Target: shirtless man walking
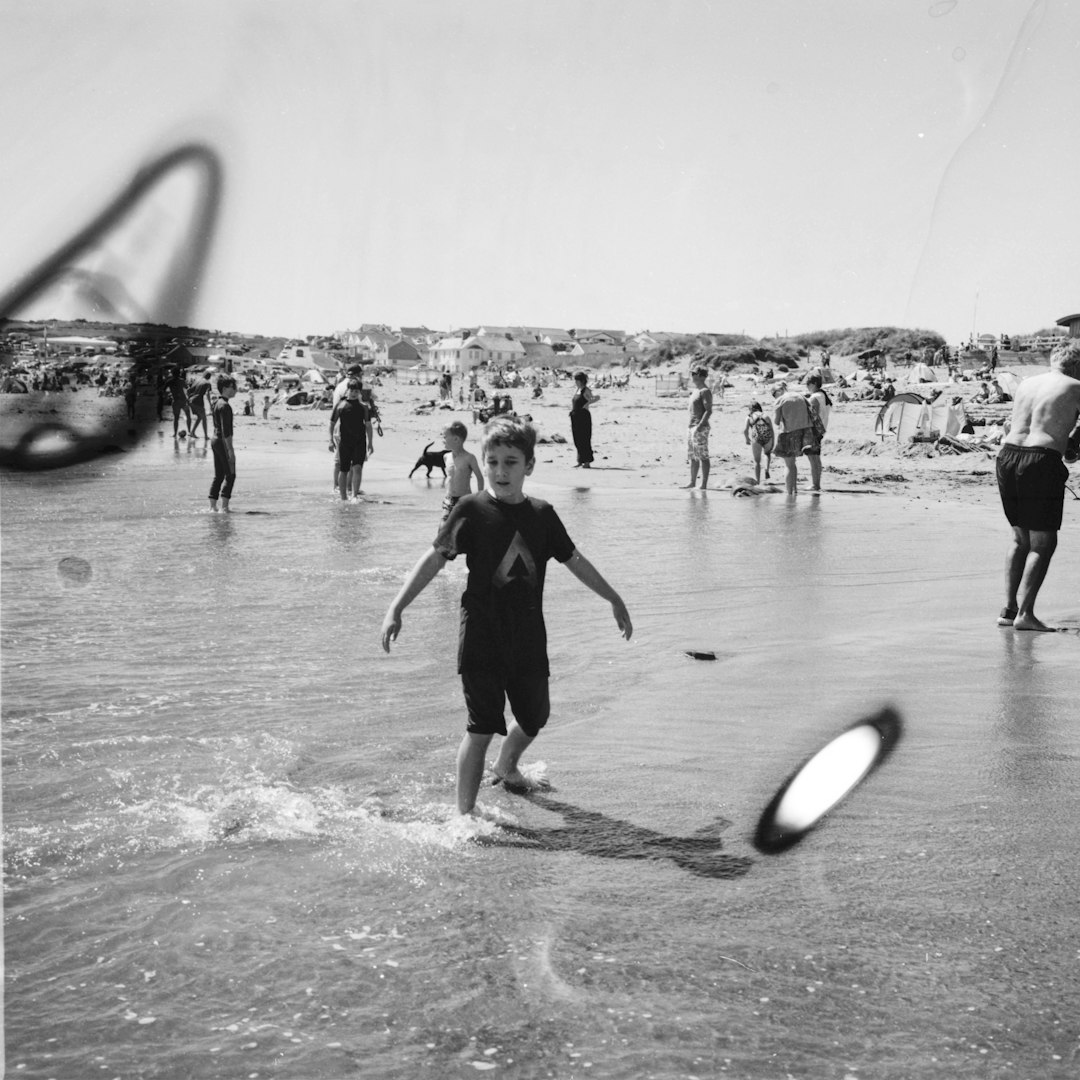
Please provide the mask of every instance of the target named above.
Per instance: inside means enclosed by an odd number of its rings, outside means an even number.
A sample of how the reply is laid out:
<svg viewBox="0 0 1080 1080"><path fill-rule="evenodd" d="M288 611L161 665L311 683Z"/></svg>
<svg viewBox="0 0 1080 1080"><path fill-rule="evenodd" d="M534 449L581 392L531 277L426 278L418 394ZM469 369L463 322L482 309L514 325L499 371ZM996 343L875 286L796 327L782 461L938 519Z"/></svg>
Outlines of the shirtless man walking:
<svg viewBox="0 0 1080 1080"><path fill-rule="evenodd" d="M1035 617L1034 604L1057 545L1057 534L1062 524L1065 484L1070 474L1063 458L1069 438L1080 416L1080 340L1056 348L1050 358L1050 371L1024 380L1016 391L1010 427L997 458L996 473L1002 505L1014 535L1006 558L1006 604L997 621L999 626L1012 626L1015 630L1055 631Z"/></svg>

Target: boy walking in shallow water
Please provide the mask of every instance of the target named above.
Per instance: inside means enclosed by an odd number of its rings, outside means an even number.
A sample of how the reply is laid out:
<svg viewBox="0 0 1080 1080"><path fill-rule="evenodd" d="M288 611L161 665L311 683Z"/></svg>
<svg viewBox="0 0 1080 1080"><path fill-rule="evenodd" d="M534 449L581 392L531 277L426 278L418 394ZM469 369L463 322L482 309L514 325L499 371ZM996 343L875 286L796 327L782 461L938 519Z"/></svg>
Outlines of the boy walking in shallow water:
<svg viewBox="0 0 1080 1080"><path fill-rule="evenodd" d="M442 505L443 513L442 522L446 521L453 508L462 497L471 493L472 489L471 483L472 475L476 476L478 490L483 490L485 479L476 456L464 449L464 443L467 436L467 428L459 421L453 421L443 432L444 447L451 453L451 462L449 472L449 489Z"/></svg>
<svg viewBox="0 0 1080 1080"><path fill-rule="evenodd" d="M401 630L403 611L450 560L465 553L469 572L461 609L458 661L468 716L467 729L457 755L457 808L462 815L474 812L488 747L495 733L505 736L493 769L495 783L503 783L511 790L528 790L530 784L519 769L519 759L547 721L550 710L548 690L549 673L542 596L547 561L552 557L565 564L575 577L611 604L616 622L626 640L633 634L630 616L619 595L576 548L551 504L524 494L523 485L535 466L536 432L528 422L502 415L485 426L480 449L486 483L482 492L464 497L455 505L428 552L420 557L389 607L382 625L382 644L387 653ZM515 720L507 727L504 712L507 697Z"/></svg>

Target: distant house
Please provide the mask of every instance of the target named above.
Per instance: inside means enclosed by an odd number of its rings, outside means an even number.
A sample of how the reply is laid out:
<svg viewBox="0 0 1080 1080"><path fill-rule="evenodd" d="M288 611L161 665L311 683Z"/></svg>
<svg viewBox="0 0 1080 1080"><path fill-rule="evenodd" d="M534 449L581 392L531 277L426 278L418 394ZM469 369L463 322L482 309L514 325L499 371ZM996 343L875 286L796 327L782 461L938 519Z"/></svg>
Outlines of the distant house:
<svg viewBox="0 0 1080 1080"><path fill-rule="evenodd" d="M359 350L362 334L358 331L349 330L340 332L338 336L346 353L350 356L356 356Z"/></svg>
<svg viewBox="0 0 1080 1080"><path fill-rule="evenodd" d="M621 331L589 329L572 329L568 332L577 341L587 348L591 345L621 346L625 343L627 335Z"/></svg>
<svg viewBox="0 0 1080 1080"><path fill-rule="evenodd" d="M496 367L522 363L525 356L525 348L521 342L507 337L495 337L478 334L456 335L442 339L431 347L430 354L433 365L443 371L454 373L465 373L483 364Z"/></svg>
<svg viewBox="0 0 1080 1080"><path fill-rule="evenodd" d="M341 331L336 335L344 351L351 357L365 357L370 360L374 360L380 344L385 345L392 342L402 335L392 333L389 327L383 324L362 324L359 329Z"/></svg>
<svg viewBox="0 0 1080 1080"><path fill-rule="evenodd" d="M385 356L385 363L390 366L411 366L421 362L425 358L417 345L403 337L399 338L387 346Z"/></svg>
<svg viewBox="0 0 1080 1080"><path fill-rule="evenodd" d="M112 353L117 352L118 344L115 340L104 338L97 338L82 336L54 336L47 338L47 344L61 354L85 352Z"/></svg>
<svg viewBox="0 0 1080 1080"><path fill-rule="evenodd" d="M1080 314L1072 314L1056 320L1056 325L1064 327L1068 330L1068 334L1070 338L1080 338Z"/></svg>
<svg viewBox="0 0 1080 1080"><path fill-rule="evenodd" d="M413 326L403 326L398 328L398 336L412 342L415 346L429 346L437 336L434 332L423 326L411 327Z"/></svg>
<svg viewBox="0 0 1080 1080"><path fill-rule="evenodd" d="M670 344L673 335L663 332L655 332L643 331L633 336L632 340L640 352L646 352L657 349Z"/></svg>
<svg viewBox="0 0 1080 1080"><path fill-rule="evenodd" d="M386 330L369 330L362 335L356 355L375 363L385 363L391 346L400 339Z"/></svg>
<svg viewBox="0 0 1080 1080"><path fill-rule="evenodd" d="M567 329L546 327L523 326L516 328L518 340L524 343L530 341L543 343L553 346L572 343L573 339L572 334Z"/></svg>
<svg viewBox="0 0 1080 1080"><path fill-rule="evenodd" d="M187 368L195 365L204 366L222 366L228 368L227 359L224 349L178 344L169 348L160 359L166 365Z"/></svg>

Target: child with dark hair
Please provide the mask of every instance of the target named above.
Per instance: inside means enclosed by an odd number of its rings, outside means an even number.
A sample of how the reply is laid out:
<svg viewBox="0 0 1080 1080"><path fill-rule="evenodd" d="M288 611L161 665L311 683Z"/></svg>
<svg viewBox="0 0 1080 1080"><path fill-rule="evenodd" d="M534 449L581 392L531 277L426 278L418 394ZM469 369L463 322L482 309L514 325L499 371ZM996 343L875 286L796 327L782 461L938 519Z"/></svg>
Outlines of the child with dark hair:
<svg viewBox="0 0 1080 1080"><path fill-rule="evenodd" d="M750 445L755 467L755 483L761 483L761 458L765 456L765 479L770 479L770 471L771 457L775 442L775 431L771 419L764 414L760 403L755 401L750 404L744 430L744 436L747 444Z"/></svg>
<svg viewBox="0 0 1080 1080"><path fill-rule="evenodd" d="M570 415L572 435L577 454L577 467L590 468L594 457L592 442L592 418L589 406L600 399L588 386L588 374L584 371L577 371L573 377L577 388L572 398Z"/></svg>
<svg viewBox="0 0 1080 1080"><path fill-rule="evenodd" d="M359 379L353 378L347 384L346 395L333 409L330 421L330 449L335 452L335 474L338 480L339 494L342 500L350 499L354 501L362 494L361 488L363 469L372 441L370 414L361 399L362 386ZM335 428L339 437L335 440Z"/></svg>
<svg viewBox="0 0 1080 1080"><path fill-rule="evenodd" d="M228 513L230 500L236 477L236 467L233 443L233 412L229 401L237 393L237 383L233 375L223 374L218 376L217 383L218 396L212 407L213 436L211 442L215 473L209 495L212 511L218 511L218 500L220 496L222 510Z"/></svg>
<svg viewBox="0 0 1080 1080"><path fill-rule="evenodd" d="M486 425L480 448L486 482L484 491L463 497L454 507L429 550L418 560L388 609L382 625L382 646L387 652L401 630L403 611L449 561L465 553L469 572L461 607L458 661L468 716L467 729L457 755L457 807L461 814L473 814L485 764L486 751L495 733L505 736L493 769L494 781L513 791L529 790L531 784L518 768L520 756L547 722L550 710L548 687L549 672L542 598L547 560L554 558L563 563L580 581L610 603L617 625L628 640L633 629L624 601L575 546L551 504L524 494L523 484L535 467L536 430L526 421L515 417L498 417ZM504 713L507 698L515 720L508 727Z"/></svg>

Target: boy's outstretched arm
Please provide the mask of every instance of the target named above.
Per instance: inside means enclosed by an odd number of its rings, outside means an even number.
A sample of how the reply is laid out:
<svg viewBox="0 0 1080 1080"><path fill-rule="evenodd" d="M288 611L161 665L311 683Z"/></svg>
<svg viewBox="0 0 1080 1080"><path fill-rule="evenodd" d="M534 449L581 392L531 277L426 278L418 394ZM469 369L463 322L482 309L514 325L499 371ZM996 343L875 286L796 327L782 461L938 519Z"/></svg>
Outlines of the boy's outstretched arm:
<svg viewBox="0 0 1080 1080"><path fill-rule="evenodd" d="M632 637L632 625L628 611L620 596L593 565L577 549L564 565L584 584L611 604L616 622L624 638L628 640Z"/></svg>
<svg viewBox="0 0 1080 1080"><path fill-rule="evenodd" d="M384 618L381 633L382 647L389 653L391 641L395 640L401 628L403 611L439 572L448 560L434 548L430 548L417 562L406 578L399 592L390 605Z"/></svg>

